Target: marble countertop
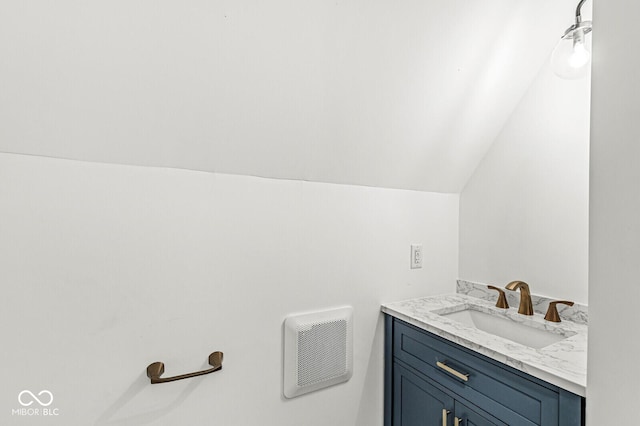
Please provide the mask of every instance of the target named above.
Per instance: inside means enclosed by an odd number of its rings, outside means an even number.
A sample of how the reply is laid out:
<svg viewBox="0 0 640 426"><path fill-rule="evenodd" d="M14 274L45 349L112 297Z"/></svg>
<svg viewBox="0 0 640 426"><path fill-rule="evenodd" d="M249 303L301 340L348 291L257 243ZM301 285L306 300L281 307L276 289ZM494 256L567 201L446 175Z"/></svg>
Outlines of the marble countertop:
<svg viewBox="0 0 640 426"><path fill-rule="evenodd" d="M517 314L517 308L501 309L495 307L495 303L463 294L449 294L415 299L381 305L383 312L460 345L581 396L586 396L587 342L587 325L566 321L559 323L548 322L539 314L528 316ZM563 340L540 349L536 349L490 334L441 315L470 308L506 318L535 328L542 329L569 336Z"/></svg>

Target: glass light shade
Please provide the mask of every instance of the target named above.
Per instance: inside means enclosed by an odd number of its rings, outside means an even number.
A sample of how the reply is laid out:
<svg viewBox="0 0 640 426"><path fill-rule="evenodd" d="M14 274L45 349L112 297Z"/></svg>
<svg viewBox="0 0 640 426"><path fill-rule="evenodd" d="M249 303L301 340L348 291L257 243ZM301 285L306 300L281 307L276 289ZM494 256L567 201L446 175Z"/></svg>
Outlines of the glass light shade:
<svg viewBox="0 0 640 426"><path fill-rule="evenodd" d="M585 37L585 28L579 27L567 32L562 38L552 53L551 64L555 74L564 79L580 79L587 75L590 64L590 59L591 55Z"/></svg>

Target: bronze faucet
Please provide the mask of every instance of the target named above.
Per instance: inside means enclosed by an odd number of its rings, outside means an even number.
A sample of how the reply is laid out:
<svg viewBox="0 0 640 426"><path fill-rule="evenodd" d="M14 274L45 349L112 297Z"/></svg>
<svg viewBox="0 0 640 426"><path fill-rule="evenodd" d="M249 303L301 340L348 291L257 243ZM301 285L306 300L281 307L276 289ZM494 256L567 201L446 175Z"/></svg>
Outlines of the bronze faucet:
<svg viewBox="0 0 640 426"><path fill-rule="evenodd" d="M560 317L557 309L556 304L564 304L569 306L573 306L574 302L570 301L566 301L553 301L549 303L548 309L544 319L548 321L555 322L562 322Z"/></svg>
<svg viewBox="0 0 640 426"><path fill-rule="evenodd" d="M525 315L533 315L533 309L531 297L529 288L528 284L522 281L512 281L504 287L509 290L520 290L520 302L519 306L518 313Z"/></svg>
<svg viewBox="0 0 640 426"><path fill-rule="evenodd" d="M487 288L489 289L498 291L499 295L498 299L495 306L499 308L506 309L510 308L509 307L506 297L505 292L501 289L497 287L488 284Z"/></svg>

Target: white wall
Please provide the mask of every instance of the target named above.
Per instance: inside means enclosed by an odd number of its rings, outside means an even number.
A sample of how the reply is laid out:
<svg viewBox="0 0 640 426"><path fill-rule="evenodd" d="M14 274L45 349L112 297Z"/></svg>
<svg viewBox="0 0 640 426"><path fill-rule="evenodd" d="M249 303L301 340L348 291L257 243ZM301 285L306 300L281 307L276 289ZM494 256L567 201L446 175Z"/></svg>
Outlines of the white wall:
<svg viewBox="0 0 640 426"><path fill-rule="evenodd" d="M457 271L458 196L408 191L266 179L165 169L97 164L0 153L0 266L4 301L0 314L3 348L0 352L0 424L44 424L44 419L10 417L20 390L50 390L60 414L46 424L183 425L187 424L324 426L328 424L371 426L382 424L383 327L379 310L381 302L452 291ZM287 314L347 304L355 308L355 374L348 383L290 400L281 398L282 321ZM153 361L165 361L167 376L204 368L208 354L217 349L225 352L223 371L191 380L151 386L145 375L146 366ZM425 268L409 270L410 243L424 243Z"/></svg>
<svg viewBox="0 0 640 426"><path fill-rule="evenodd" d="M576 0L458 0L436 1L412 0L297 1L285 0L116 0L92 1L61 0L0 1L0 151L115 163L165 166L248 175L458 193L534 77L557 38L555 32L570 17Z"/></svg>
<svg viewBox="0 0 640 426"><path fill-rule="evenodd" d="M636 16L640 11L639 3L620 0L608 0L603 2L594 2L594 49L592 107L590 220L590 266L589 273L590 315L587 401L587 419L590 426L625 424L633 417L640 401L640 394L635 369L640 358L640 342L638 338L640 319L638 304L640 297L640 194L640 178L640 106L638 102L640 62L640 42L633 28L628 26L629 16Z"/></svg>
<svg viewBox="0 0 640 426"><path fill-rule="evenodd" d="M535 294L587 303L588 283L589 118L590 87L588 78L574 81L563 80L555 76L547 63L540 71L537 78L512 114L506 125L462 192L460 202L460 277L469 280L503 285L515 279L523 280L529 283Z"/></svg>

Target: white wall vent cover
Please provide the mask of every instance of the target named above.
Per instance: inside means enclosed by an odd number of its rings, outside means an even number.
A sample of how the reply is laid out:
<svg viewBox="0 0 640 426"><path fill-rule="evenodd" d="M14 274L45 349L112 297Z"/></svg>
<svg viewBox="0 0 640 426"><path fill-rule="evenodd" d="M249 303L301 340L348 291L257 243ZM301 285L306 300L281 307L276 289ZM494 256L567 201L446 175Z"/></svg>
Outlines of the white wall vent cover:
<svg viewBox="0 0 640 426"><path fill-rule="evenodd" d="M353 310L350 306L332 310L300 315L293 315L286 318L284 324L284 397L291 398L339 383L347 381L351 378L353 367L353 325L352 316Z"/></svg>

